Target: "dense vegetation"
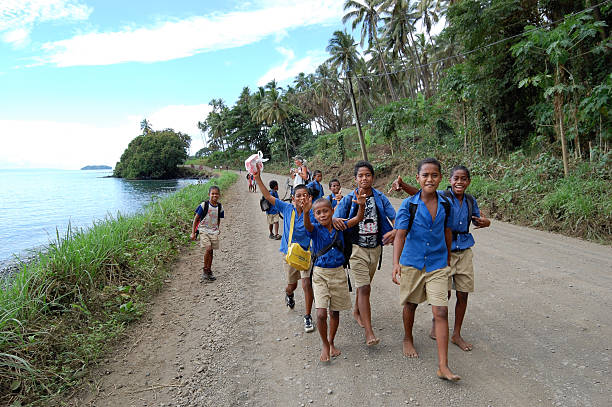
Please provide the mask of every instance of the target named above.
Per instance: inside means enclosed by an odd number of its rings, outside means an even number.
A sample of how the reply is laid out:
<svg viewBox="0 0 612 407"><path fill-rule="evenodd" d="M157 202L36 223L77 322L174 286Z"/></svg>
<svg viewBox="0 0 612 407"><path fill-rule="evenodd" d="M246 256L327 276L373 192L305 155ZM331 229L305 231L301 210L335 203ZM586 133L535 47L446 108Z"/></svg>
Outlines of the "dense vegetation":
<svg viewBox="0 0 612 407"><path fill-rule="evenodd" d="M142 126L143 134L132 140L122 155L114 170L114 177L133 179L166 179L177 178L179 174L178 165L182 164L188 158L188 151L191 139L188 135L169 129L154 131L150 129L150 125L145 119Z"/></svg>
<svg viewBox="0 0 612 407"><path fill-rule="evenodd" d="M333 156L334 164L356 157L354 151L383 168L401 172L401 164L429 154L441 158L447 166L461 162L470 165L484 182L472 185L488 185L490 200L490 208L497 217L572 234L599 239L610 233L610 184L612 167L612 115L612 62L609 29L612 18L612 1L520 0L345 0L345 31L335 31L326 48L331 57L311 74L299 74L288 87L282 88L274 81L253 91L245 87L233 107L216 98L211 103L215 109L198 125L209 134L209 144L197 154L210 164L237 165L254 150L260 150L274 162L285 162L298 151L314 162L324 162ZM522 214L543 211L529 223ZM435 22L444 20L444 29L434 35ZM535 201L540 203L524 210L520 203ZM596 195L578 196L583 191Z"/></svg>
<svg viewBox="0 0 612 407"><path fill-rule="evenodd" d="M41 252L35 262L23 266L0 291L0 405L49 405L52 398L80 381L99 357L104 354L112 342L121 338L127 324L141 315L151 294L162 285L170 263L178 253L178 249L188 244L193 210L208 194L208 185L192 185L163 200L150 204L142 214L126 217L109 218L83 230L70 230L49 246L47 251ZM212 181L224 189L236 180L237 175L225 172L220 178Z"/></svg>

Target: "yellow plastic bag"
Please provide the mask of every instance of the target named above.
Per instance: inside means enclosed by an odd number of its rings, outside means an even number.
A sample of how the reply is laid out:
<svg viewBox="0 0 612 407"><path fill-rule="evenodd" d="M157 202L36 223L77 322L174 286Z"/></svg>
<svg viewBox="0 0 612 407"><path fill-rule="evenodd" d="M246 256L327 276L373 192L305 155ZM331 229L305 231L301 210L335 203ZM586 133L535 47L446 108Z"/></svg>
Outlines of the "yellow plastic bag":
<svg viewBox="0 0 612 407"><path fill-rule="evenodd" d="M293 267L297 270L304 271L310 269L311 258L311 254L310 250L305 250L301 247L299 243L292 243L292 238L294 226L295 218L295 211L292 211L291 220L290 232L288 242L288 250L285 259L288 264ZM309 216L305 212L304 216Z"/></svg>

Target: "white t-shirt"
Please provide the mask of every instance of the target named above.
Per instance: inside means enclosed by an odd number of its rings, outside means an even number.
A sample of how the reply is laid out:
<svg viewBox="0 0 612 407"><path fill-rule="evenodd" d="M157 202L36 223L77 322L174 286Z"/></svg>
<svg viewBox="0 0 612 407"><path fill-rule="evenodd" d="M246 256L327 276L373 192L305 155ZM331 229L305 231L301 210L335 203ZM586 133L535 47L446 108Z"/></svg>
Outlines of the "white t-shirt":
<svg viewBox="0 0 612 407"><path fill-rule="evenodd" d="M219 217L218 206L213 206L211 203L208 208L208 211L206 215L200 222L199 229L201 233L213 234L214 235L219 234Z"/></svg>
<svg viewBox="0 0 612 407"><path fill-rule="evenodd" d="M295 187L298 185L302 184L306 184L306 181L298 174L302 171L302 167L298 167L294 178L293 185Z"/></svg>

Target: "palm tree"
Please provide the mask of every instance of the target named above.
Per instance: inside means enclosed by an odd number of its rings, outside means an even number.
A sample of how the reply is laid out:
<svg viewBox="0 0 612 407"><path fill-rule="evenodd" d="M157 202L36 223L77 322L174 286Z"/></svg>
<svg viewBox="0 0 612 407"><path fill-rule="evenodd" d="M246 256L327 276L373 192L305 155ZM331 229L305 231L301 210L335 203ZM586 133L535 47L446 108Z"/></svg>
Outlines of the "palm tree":
<svg viewBox="0 0 612 407"><path fill-rule="evenodd" d="M335 31L326 49L332 56L327 60L335 69L340 68L346 75L349 85L349 89L353 111L357 128L363 159L367 161L367 152L365 146L365 141L363 136L354 95L351 76L358 64L358 54L356 48L356 44L352 36L345 32L339 31Z"/></svg>
<svg viewBox="0 0 612 407"><path fill-rule="evenodd" d="M281 127L286 149L286 154L288 162L290 162L287 137L287 130L284 125L290 114L290 106L281 95L282 88L278 87L276 81L272 80L265 86L266 90L255 113L255 117L259 123L264 123L270 127L275 124Z"/></svg>
<svg viewBox="0 0 612 407"><path fill-rule="evenodd" d="M344 25L348 20L352 20L352 27L353 31L361 22L361 39L360 44L363 48L364 41L367 36L368 44L370 48L373 42L379 55L383 55L377 33L380 17L378 9L383 0L363 0L363 2L355 0L346 0L344 6L344 11L351 10L341 18ZM393 100L397 100L397 95L392 85L390 77L384 62L384 58L380 58L379 61L381 68L384 73L391 96Z"/></svg>
<svg viewBox="0 0 612 407"><path fill-rule="evenodd" d="M149 134L152 130L152 125L145 117L140 123L140 127L143 135L145 135Z"/></svg>

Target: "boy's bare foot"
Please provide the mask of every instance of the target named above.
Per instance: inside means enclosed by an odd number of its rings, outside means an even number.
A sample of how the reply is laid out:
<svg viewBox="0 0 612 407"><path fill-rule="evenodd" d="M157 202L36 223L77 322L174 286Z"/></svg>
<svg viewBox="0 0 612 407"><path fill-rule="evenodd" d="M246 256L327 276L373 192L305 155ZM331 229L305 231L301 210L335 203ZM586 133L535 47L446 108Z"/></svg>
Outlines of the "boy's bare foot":
<svg viewBox="0 0 612 407"><path fill-rule="evenodd" d="M460 381L461 377L452 373L448 367L443 367L445 368L439 368L437 371L437 375L439 379L455 382Z"/></svg>
<svg viewBox="0 0 612 407"><path fill-rule="evenodd" d="M330 351L331 357L337 357L341 355L341 351L332 344L330 342Z"/></svg>
<svg viewBox="0 0 612 407"><path fill-rule="evenodd" d="M353 316L356 321L361 328L364 328L364 326L361 320L360 314L359 313L357 309L355 309L353 313Z"/></svg>
<svg viewBox="0 0 612 407"><path fill-rule="evenodd" d="M403 343L403 355L409 358L418 358L419 356L416 350L412 341L408 340L404 340Z"/></svg>
<svg viewBox="0 0 612 407"><path fill-rule="evenodd" d="M368 347L376 345L380 343L380 339L373 335L370 337L366 337L366 344Z"/></svg>
<svg viewBox="0 0 612 407"><path fill-rule="evenodd" d="M461 349L464 351L470 351L473 349L473 345L469 343L464 341L462 337L459 335L453 335L451 338L451 342L456 345Z"/></svg>
<svg viewBox="0 0 612 407"><path fill-rule="evenodd" d="M321 362L330 362L330 349L324 345L321 352L320 359Z"/></svg>

